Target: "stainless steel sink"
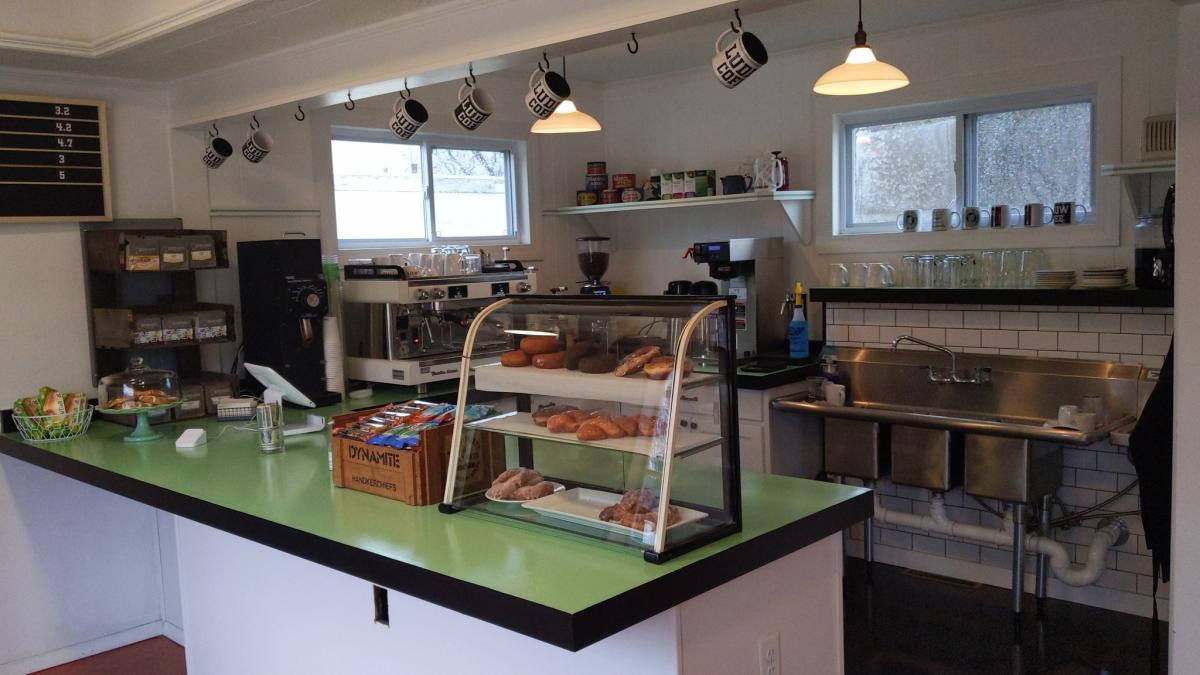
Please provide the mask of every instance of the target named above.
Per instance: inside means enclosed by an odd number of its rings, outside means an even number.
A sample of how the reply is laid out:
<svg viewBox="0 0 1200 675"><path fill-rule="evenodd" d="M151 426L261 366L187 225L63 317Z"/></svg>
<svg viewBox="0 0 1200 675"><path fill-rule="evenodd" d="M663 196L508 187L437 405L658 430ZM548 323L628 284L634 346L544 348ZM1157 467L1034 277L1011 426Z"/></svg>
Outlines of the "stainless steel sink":
<svg viewBox="0 0 1200 675"><path fill-rule="evenodd" d="M847 387L847 406L835 406L807 401L802 393L774 400L777 409L826 417L825 452L826 472L872 481L887 475L896 483L943 491L962 485L968 493L1021 503L1031 502L1056 483L1059 445L1086 446L1108 438L1109 432L1132 421L1137 405L1141 365L966 354L958 355L958 370L988 369L991 378L985 383L931 381L928 368L938 366L945 357L937 352L870 349L838 349L838 375ZM1102 398L1106 423L1094 431L1085 432L1045 426L1063 404L1077 404L1091 394Z"/></svg>

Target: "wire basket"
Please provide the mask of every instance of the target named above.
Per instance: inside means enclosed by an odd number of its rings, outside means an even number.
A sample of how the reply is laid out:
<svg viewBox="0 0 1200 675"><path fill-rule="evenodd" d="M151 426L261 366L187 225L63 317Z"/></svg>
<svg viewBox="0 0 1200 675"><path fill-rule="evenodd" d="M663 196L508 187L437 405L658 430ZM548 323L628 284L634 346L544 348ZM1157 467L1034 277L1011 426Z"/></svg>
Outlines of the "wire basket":
<svg viewBox="0 0 1200 675"><path fill-rule="evenodd" d="M86 433L89 427L94 407L89 405L71 412L56 415L36 416L24 416L13 413L13 419L23 439L27 441L60 441L74 439Z"/></svg>

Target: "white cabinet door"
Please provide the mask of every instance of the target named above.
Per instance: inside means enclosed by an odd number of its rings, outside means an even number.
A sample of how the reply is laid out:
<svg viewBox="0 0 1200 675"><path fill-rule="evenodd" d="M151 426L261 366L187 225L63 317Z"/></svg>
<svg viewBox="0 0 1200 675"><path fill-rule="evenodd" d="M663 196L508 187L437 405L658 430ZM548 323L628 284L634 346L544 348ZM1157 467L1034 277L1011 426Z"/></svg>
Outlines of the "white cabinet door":
<svg viewBox="0 0 1200 675"><path fill-rule="evenodd" d="M741 465L741 470L750 471L765 472L769 470L765 441L765 433L762 425L749 423L741 419L739 423L739 442Z"/></svg>

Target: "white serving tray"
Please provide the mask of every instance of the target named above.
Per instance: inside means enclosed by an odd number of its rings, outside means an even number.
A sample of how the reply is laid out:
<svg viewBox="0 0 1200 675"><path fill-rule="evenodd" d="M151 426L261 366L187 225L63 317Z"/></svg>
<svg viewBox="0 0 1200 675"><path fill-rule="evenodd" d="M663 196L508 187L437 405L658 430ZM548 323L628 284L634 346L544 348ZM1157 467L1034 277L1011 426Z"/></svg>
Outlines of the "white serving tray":
<svg viewBox="0 0 1200 675"><path fill-rule="evenodd" d="M540 369L532 367L505 367L498 363L474 367L474 386L477 390L515 393L538 394L555 397L623 402L643 406L661 406L666 402L671 380L652 380L639 373L624 377L617 377L611 373L591 374L563 369ZM684 388L696 386L713 380L716 376L710 374L694 373L684 379Z"/></svg>
<svg viewBox="0 0 1200 675"><path fill-rule="evenodd" d="M640 436L596 441L579 441L574 433L554 433L534 422L530 412L511 412L467 423L466 427L526 438L573 444L652 456L663 456L662 447L665 443L666 434L653 437ZM678 428L675 432L676 455L693 450L718 444L721 440L720 435L701 433Z"/></svg>
<svg viewBox="0 0 1200 675"><path fill-rule="evenodd" d="M602 521L598 516L602 510L619 502L623 494L585 488L573 488L568 490L552 494L542 498L522 503L522 507L533 510L548 517L555 518L605 530L618 534L637 538L652 537L653 533L642 532L615 522ZM680 517L679 521L667 528L670 529L705 518L707 514L697 510L676 506Z"/></svg>

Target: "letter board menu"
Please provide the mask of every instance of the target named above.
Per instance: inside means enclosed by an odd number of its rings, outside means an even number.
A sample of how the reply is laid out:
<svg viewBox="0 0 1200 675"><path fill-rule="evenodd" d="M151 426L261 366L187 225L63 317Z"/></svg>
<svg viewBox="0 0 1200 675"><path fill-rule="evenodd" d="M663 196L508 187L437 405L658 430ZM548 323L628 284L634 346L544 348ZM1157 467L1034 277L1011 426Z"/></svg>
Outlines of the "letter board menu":
<svg viewBox="0 0 1200 675"><path fill-rule="evenodd" d="M91 221L110 221L111 217L107 156L106 111L102 101L0 94L0 222Z"/></svg>

